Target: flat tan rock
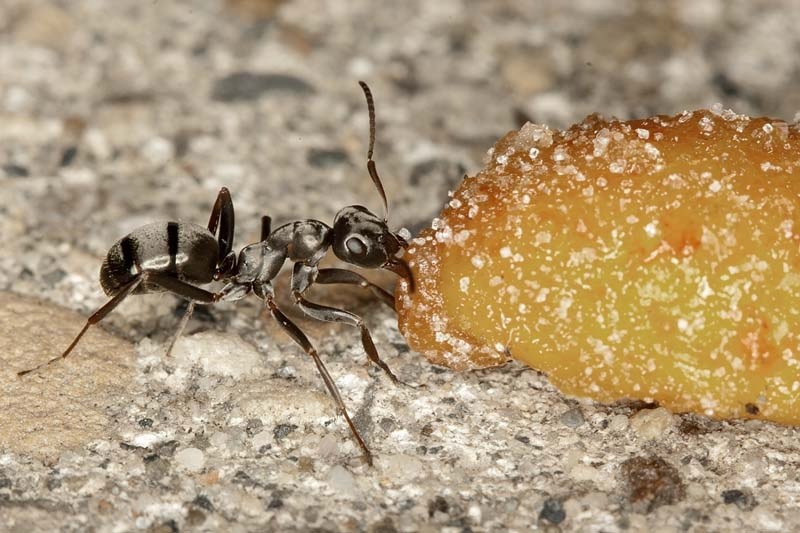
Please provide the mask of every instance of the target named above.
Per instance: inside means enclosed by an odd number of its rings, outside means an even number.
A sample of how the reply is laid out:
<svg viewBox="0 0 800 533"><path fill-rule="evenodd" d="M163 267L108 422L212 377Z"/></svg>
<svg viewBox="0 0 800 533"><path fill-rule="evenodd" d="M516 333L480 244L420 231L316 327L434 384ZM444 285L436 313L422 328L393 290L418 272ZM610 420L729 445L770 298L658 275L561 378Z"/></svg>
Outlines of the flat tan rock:
<svg viewBox="0 0 800 533"><path fill-rule="evenodd" d="M134 352L131 344L107 333L98 327L91 328L74 352L66 360L19 379L15 372L31 367L60 353L82 326L85 316L43 301L6 292L0 292L0 359L3 363L0 378L0 453L16 453L50 460L65 450L79 448L92 440L107 437L112 426L114 414L125 405L125 388L132 385L134 371Z"/></svg>

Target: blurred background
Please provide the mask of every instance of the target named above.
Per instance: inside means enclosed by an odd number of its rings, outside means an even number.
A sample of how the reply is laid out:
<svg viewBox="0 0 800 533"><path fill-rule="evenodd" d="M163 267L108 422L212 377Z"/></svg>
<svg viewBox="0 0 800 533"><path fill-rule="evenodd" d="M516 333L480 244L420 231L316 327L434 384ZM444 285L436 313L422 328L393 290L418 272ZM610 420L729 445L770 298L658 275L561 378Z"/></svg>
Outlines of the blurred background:
<svg viewBox="0 0 800 533"><path fill-rule="evenodd" d="M338 207L359 201L377 209L379 204L364 171L367 130L366 108L356 80L367 80L375 93L378 116L377 158L393 208L393 223L417 228L428 223L464 174L479 171L482 156L498 137L528 120L563 128L594 112L625 118L674 113L719 102L739 112L792 119L800 107L799 44L800 7L793 1L668 0L655 2L615 0L540 1L334 2L306 0L82 1L4 0L0 5L0 174L4 180L3 208L22 225L2 230L5 242L23 235L57 243L74 242L95 255L139 223L157 216L201 221L221 184L232 189L243 234L254 240L260 215L268 213L277 221L301 216L330 220ZM0 283L9 284L8 252Z"/></svg>
<svg viewBox="0 0 800 533"><path fill-rule="evenodd" d="M87 314L106 300L97 283L98 268L112 242L148 221L173 219L205 224L219 187L231 189L237 216L237 248L257 239L261 214L271 215L274 225L303 217L330 221L340 207L357 202L379 211L380 203L365 170L368 129L366 106L356 80L369 82L378 107L376 159L391 206L390 224L417 230L429 224L463 176L480 170L485 153L501 135L530 121L563 128L594 112L626 118L675 113L719 102L741 113L795 119L800 107L800 5L794 0L599 0L547 1L409 0L401 2L362 0L1 0L0 19L0 289L38 298ZM587 530L652 529L667 522L686 530L695 522L709 528L792 529L780 514L792 506L777 497L764 516L736 514L719 499L718 479L738 479L726 465L708 469L681 462L686 442L666 440L654 447L604 433L609 417L631 412L586 406L585 436L552 418L570 406L540 376L516 366L483 374L455 375L435 369L405 347L388 311L352 291L330 293L369 318L380 351L402 378L431 385L424 395L380 385L378 406L361 406L366 437L380 457L402 450L413 457L347 478L349 470L328 470L342 455L314 453L323 428L307 423L291 442L256 457L244 443L241 454L226 455L205 443L209 465L218 462L222 481L201 491L170 467L170 452L160 452L167 478L136 485L138 471L122 472L131 501L115 501L121 523L97 510L103 481L81 493L44 489L48 467L21 457L24 467L6 468L0 491L61 502L48 517L80 509L92 524L150 527L155 531L174 530L213 516L217 527L242 521L286 529L419 530L428 522L457 531L563 524ZM116 432L142 431L141 416L183 424L179 445L189 446L189 433L236 432L245 444L251 436L227 418L237 390L228 382L212 384L209 394L231 393L227 404L206 399L189 409L199 385L182 396L169 396L140 371L134 411L115 411ZM629 454L659 452L707 492L695 491L679 511L650 517L619 502L624 490L614 485L616 467L607 450L625 448ZM282 334L259 320L257 301L200 312L190 329L228 330L258 347L268 368L281 368L269 379L322 393L314 371ZM110 331L137 342L149 337L160 347L174 329L176 299L133 298L104 322ZM313 324L308 330L329 354L334 375L350 372L363 355L353 330ZM107 464L122 464L117 443L107 452L75 452L73 472L98 453ZM353 470L359 459L341 426L335 433ZM135 499L150 490L176 508L149 507ZM758 485L771 486L766 459L752 468ZM570 469L578 459L591 456L597 477ZM517 400L520 379L535 391L537 400ZM707 445L721 454L736 457L736 446ZM298 468L294 446L314 458ZM411 477L422 483L409 489L392 481ZM352 389L359 395L368 381L360 375ZM230 465L233 455L257 470ZM440 455L431 456L432 439L440 441ZM560 456L575 447L575 453L566 465ZM540 422L544 433L526 432ZM318 506L317 515L296 511ZM348 506L335 504L344 492Z"/></svg>

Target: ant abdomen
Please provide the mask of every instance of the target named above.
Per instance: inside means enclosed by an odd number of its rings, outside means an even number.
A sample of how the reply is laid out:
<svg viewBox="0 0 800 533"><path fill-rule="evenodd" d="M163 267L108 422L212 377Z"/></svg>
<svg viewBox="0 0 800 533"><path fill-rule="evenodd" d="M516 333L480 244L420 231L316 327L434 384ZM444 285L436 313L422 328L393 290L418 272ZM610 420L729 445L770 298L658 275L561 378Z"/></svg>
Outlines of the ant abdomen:
<svg viewBox="0 0 800 533"><path fill-rule="evenodd" d="M212 282L219 259L219 249L217 239L207 228L191 223L167 222L154 222L136 229L115 243L109 250L100 270L100 283L106 295L111 295L130 282L141 272L160 272L171 275L182 281L194 284L206 284ZM134 294L166 291L163 287L145 281L134 290Z"/></svg>

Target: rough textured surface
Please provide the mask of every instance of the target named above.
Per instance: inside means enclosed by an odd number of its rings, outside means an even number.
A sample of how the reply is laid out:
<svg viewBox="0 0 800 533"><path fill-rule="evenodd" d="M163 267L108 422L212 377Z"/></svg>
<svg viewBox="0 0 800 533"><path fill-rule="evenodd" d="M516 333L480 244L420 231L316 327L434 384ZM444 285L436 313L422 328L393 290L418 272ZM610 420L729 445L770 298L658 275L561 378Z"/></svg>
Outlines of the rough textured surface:
<svg viewBox="0 0 800 533"><path fill-rule="evenodd" d="M0 449L52 463L63 453L80 450L97 440L104 440L115 427L115 418L123 412L128 397L135 393L133 361L134 353L131 344L102 331L93 331L65 365L61 362L51 365L45 374L35 373L24 379L18 378L16 372L43 362L59 354L70 337L76 334L85 319L79 314L45 302L0 291L0 361L2 365L0 376L0 413Z"/></svg>
<svg viewBox="0 0 800 533"><path fill-rule="evenodd" d="M491 367L512 356L543 372L564 393L607 402L625 399L656 401L677 412L695 412L719 418L755 418L800 425L800 318L795 310L800 296L800 231L795 227L800 205L800 123L742 116L715 104L711 109L630 121L610 120L594 115L562 132L530 123L500 140L491 151L486 168L475 176L465 178L431 228L420 233L408 250L408 261L419 283L412 294L403 283L397 297L400 328L411 346L433 361L457 369Z"/></svg>
<svg viewBox="0 0 800 533"><path fill-rule="evenodd" d="M257 239L260 215L268 213L276 224L302 215L330 221L337 209L352 202L381 207L365 171L366 113L356 79L369 81L379 106L376 157L392 206L392 224L413 230L428 226L465 173L474 174L494 141L528 120L562 128L596 111L625 118L707 107L717 101L753 116L793 117L800 106L800 80L797 76L800 16L793 1L714 1L440 2L197 1L187 2L5 0L0 3L0 162L0 289L42 299L80 313L62 330L45 333L47 342L4 363L14 369L49 355L81 327L82 319L105 300L96 278L105 252L119 237L146 222L174 219L205 224L219 186L230 187L237 212L237 247ZM641 437L637 412L654 406L577 403L560 396L545 378L520 365L460 374L432 366L407 347L390 312L360 290L325 288L315 297L364 314L380 352L402 379L425 388L392 387L380 372L366 368L356 331L303 321L304 328L316 342L376 457L376 468L367 470L311 365L252 300L199 312L172 358L162 356L180 314L174 297L133 297L105 320L105 330L136 343L137 361L116 402L97 406L110 417L110 427L86 443L47 459L5 447L0 450L0 530L184 531L321 530L339 531L534 530L625 531L793 530L799 521L798 431L757 421L729 423L680 414L656 437ZM634 458L664 460L654 469L666 488L685 485L684 494L636 502L621 465ZM124 373L125 350L109 343L100 355ZM87 351L67 361L70 373L95 368ZM62 369L29 382L55 385ZM289 312L286 279L281 277L277 290ZM27 324L23 315L13 315L2 327Z"/></svg>

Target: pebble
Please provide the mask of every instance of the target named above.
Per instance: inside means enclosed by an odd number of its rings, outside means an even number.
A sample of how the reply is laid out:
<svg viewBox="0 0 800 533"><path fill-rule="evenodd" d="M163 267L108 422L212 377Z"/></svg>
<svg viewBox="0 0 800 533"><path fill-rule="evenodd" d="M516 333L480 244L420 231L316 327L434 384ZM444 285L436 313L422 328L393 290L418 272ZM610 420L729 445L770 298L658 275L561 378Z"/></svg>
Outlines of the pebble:
<svg viewBox="0 0 800 533"><path fill-rule="evenodd" d="M424 466L422 462L414 456L402 454L397 454L378 457L383 471L383 475L397 483L402 483L409 482L420 476L424 473Z"/></svg>
<svg viewBox="0 0 800 533"><path fill-rule="evenodd" d="M289 92L293 94L310 94L314 92L314 87L304 80L293 76L281 74L248 72L233 73L217 80L214 84L212 91L212 98L217 101L230 102L255 100L265 93L276 91Z"/></svg>
<svg viewBox="0 0 800 533"><path fill-rule="evenodd" d="M335 457L338 453L339 446L338 445L338 438L333 434L327 433L320 441L318 445L318 454L321 459L325 459Z"/></svg>
<svg viewBox="0 0 800 533"><path fill-rule="evenodd" d="M204 467L205 461L204 453L199 448L185 448L177 453L174 458L177 463L182 467L193 472L198 472Z"/></svg>
<svg viewBox="0 0 800 533"><path fill-rule="evenodd" d="M336 148L332 149L316 148L312 147L307 154L307 160L310 165L319 168L333 168L345 164L348 160L348 154L344 150Z"/></svg>
<svg viewBox="0 0 800 533"><path fill-rule="evenodd" d="M142 156L154 165L163 165L170 161L174 156L174 147L171 141L162 137L153 137L146 142L142 149Z"/></svg>
<svg viewBox="0 0 800 533"><path fill-rule="evenodd" d="M592 466L586 464L578 463L571 468L569 472L571 478L578 482L591 482L601 489L609 489L613 486L614 478L607 475L598 469Z"/></svg>
<svg viewBox="0 0 800 533"><path fill-rule="evenodd" d="M620 466L621 477L626 487L629 500L637 511L649 512L660 506L674 504L684 499L686 492L686 487L677 469L660 457L653 456L649 457L634 457L623 462Z"/></svg>
<svg viewBox="0 0 800 533"><path fill-rule="evenodd" d="M251 374L260 367L261 357L255 348L237 335L216 331L206 331L186 337L181 337L175 345L172 356L176 360L188 361L194 364L199 364L206 373L225 377L240 378Z"/></svg>
<svg viewBox="0 0 800 533"><path fill-rule="evenodd" d="M132 445L141 448L150 448L155 444L163 439L163 435L155 433L149 432L141 433L134 436L131 442Z"/></svg>
<svg viewBox="0 0 800 533"><path fill-rule="evenodd" d="M560 422L567 427L575 429L581 426L585 423L585 419L581 409L578 407L568 410L561 414L560 418Z"/></svg>
<svg viewBox="0 0 800 533"><path fill-rule="evenodd" d="M550 498L544 501L544 503L539 515L539 520L545 520L553 524L559 524L565 520L566 516L561 500Z"/></svg>
<svg viewBox="0 0 800 533"><path fill-rule="evenodd" d="M340 465L334 465L329 471L327 477L327 482L331 488L339 495L347 497L354 497L358 495L359 491L353 476L347 469Z"/></svg>
<svg viewBox="0 0 800 533"><path fill-rule="evenodd" d="M725 504L732 504L743 510L750 510L756 507L758 503L749 490L731 489L722 491L721 494L722 499Z"/></svg>
<svg viewBox="0 0 800 533"><path fill-rule="evenodd" d="M628 428L629 424L629 420L627 416L621 414L617 414L611 418L608 424L608 429L613 432L620 432L624 431Z"/></svg>
<svg viewBox="0 0 800 533"><path fill-rule="evenodd" d="M674 418L672 413L663 407L653 409L641 410L630 419L630 425L637 435L647 440L652 440L662 438L674 425Z"/></svg>
<svg viewBox="0 0 800 533"><path fill-rule="evenodd" d="M252 446L256 451L267 445L272 443L273 439L273 432L269 430L265 430L258 433L252 439Z"/></svg>
<svg viewBox="0 0 800 533"><path fill-rule="evenodd" d="M762 531L790 531L784 528L785 525L783 520L767 509L761 508L757 508L752 511L753 515Z"/></svg>

